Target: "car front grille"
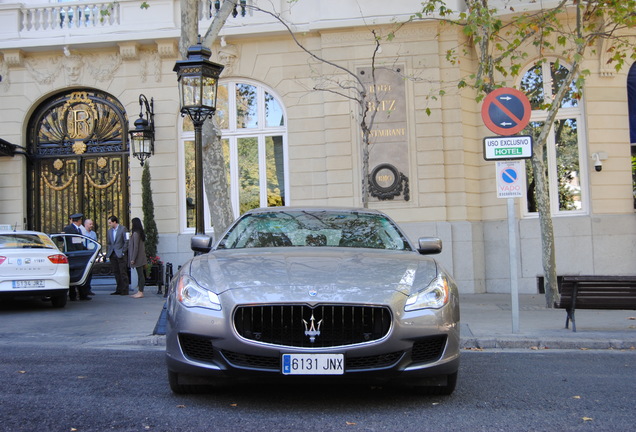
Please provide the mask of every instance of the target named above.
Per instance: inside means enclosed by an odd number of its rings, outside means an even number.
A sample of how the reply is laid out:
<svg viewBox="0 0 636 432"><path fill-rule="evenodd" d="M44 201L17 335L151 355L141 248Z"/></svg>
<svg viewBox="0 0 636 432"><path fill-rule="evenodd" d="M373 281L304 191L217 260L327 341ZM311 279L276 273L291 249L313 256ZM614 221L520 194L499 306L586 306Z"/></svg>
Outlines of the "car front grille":
<svg viewBox="0 0 636 432"><path fill-rule="evenodd" d="M313 307L306 305L268 305L266 306L242 306L237 308L234 314L234 323L236 330L241 337L253 341L284 346L310 348L337 347L369 342L381 339L387 335L391 327L391 313L388 308L376 306L320 305Z"/></svg>
<svg viewBox="0 0 636 432"><path fill-rule="evenodd" d="M447 337L446 335L441 335L437 336L433 336L418 340L413 345L411 357L413 363L426 363L436 361L442 356L446 345Z"/></svg>
<svg viewBox="0 0 636 432"><path fill-rule="evenodd" d="M275 371L281 371L281 360L280 356L273 357L252 355L238 353L225 350L222 350L222 354L232 366L239 367L272 370ZM398 362L404 354L402 351L379 355L362 357L346 358L345 363L345 371L380 369L392 366Z"/></svg>

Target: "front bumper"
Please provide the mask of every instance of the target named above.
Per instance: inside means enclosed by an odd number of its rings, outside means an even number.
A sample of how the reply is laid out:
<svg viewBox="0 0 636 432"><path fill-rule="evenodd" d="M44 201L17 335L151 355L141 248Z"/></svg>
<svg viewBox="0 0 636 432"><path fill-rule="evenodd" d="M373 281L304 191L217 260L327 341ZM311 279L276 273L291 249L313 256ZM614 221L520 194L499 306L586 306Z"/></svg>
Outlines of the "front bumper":
<svg viewBox="0 0 636 432"><path fill-rule="evenodd" d="M357 382L380 385L394 384L411 386L444 385L446 376L457 372L459 365L459 317L457 311L449 305L439 310L421 311L414 313L405 313L394 322L388 335L383 339L367 343L312 349L274 345L241 338L221 312L197 308L187 309L178 304L168 318L166 349L167 370L178 374L181 381L191 384L224 384L243 381L281 381L290 383L315 379L340 382ZM281 371L281 356L286 353L343 353L345 360L344 374L335 376L297 376L283 375Z"/></svg>

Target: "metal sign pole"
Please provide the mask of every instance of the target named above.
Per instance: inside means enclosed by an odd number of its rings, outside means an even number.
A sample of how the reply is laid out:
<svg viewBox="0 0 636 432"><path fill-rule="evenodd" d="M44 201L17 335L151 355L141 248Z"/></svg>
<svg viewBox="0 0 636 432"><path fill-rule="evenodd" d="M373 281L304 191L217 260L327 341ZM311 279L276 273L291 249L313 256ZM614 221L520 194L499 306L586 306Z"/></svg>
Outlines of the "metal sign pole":
<svg viewBox="0 0 636 432"><path fill-rule="evenodd" d="M519 323L518 272L520 259L518 244L518 226L515 213L514 197L524 198L525 188L525 167L520 164L521 160L530 158L532 154L532 136L517 136L529 123L532 110L528 97L520 90L505 87L494 90L486 96L482 105L481 114L485 125L490 131L503 136L484 139L484 160L509 160L502 165L497 161L497 188L498 198L507 198L510 271L511 298L512 314L512 333L519 333Z"/></svg>
<svg viewBox="0 0 636 432"><path fill-rule="evenodd" d="M514 198L507 198L508 220L509 253L510 267L511 306L512 312L512 333L519 333L519 309L518 286L518 274L519 250L517 242L518 228L516 221Z"/></svg>

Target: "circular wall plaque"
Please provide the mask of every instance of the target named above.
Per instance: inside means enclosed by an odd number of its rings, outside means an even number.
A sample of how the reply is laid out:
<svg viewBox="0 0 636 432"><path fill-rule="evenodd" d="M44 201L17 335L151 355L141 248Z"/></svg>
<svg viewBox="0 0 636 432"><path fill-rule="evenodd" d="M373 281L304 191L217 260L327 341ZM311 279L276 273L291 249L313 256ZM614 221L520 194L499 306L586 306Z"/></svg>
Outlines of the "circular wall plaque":
<svg viewBox="0 0 636 432"><path fill-rule="evenodd" d="M401 173L399 171L396 167L387 163L378 165L374 168L369 177L369 187L371 195L380 199L381 200L392 200L395 196L399 196L402 192L405 184L406 188L408 192L408 178ZM404 199L408 202L409 198L407 191L404 195Z"/></svg>

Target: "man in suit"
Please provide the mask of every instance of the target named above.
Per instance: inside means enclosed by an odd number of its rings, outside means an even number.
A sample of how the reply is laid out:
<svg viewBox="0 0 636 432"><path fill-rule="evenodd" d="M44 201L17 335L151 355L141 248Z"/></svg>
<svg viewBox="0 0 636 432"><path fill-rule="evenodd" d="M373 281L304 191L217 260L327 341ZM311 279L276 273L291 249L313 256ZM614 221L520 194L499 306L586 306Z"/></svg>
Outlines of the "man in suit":
<svg viewBox="0 0 636 432"><path fill-rule="evenodd" d="M77 213L69 216L70 223L62 229L65 234L82 234L80 228L83 214ZM88 296L88 292L87 288L71 286L69 289L69 297L71 301L76 301L78 292L79 292L79 300L83 301L87 301L92 299ZM78 237L74 237L66 239L67 251L73 251L85 249L82 239Z"/></svg>
<svg viewBox="0 0 636 432"><path fill-rule="evenodd" d="M106 255L109 259L114 273L117 285L116 291L110 295L129 295L129 287L127 271L128 231L126 227L118 223L118 218L115 216L110 216L108 219L109 228L107 232L107 251Z"/></svg>

